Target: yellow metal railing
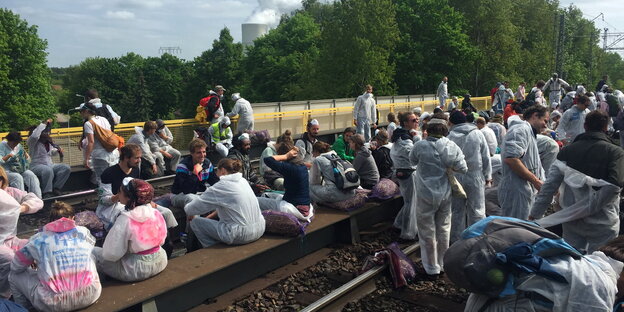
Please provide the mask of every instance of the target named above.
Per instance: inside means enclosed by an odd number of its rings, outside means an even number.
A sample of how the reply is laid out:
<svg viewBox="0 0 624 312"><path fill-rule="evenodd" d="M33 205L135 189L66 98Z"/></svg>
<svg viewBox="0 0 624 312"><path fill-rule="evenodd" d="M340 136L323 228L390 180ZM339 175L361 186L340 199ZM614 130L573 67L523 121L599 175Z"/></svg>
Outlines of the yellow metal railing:
<svg viewBox="0 0 624 312"><path fill-rule="evenodd" d="M343 129L353 125L352 112L352 106L342 106L344 107L314 108L305 110L287 111L254 114L255 128L260 130L267 129L273 138L288 129L294 134L305 132L306 123L311 117L318 120L322 130L335 129ZM82 134L82 127L52 128L52 137L64 150L66 155L63 162L73 166L82 164L83 160L82 153L78 148ZM194 137L193 129L200 126L206 126L208 123L200 123L194 119L178 119L164 121L174 136L173 147L186 151L188 142ZM427 111L431 112L439 102L435 100L427 100L425 101L417 101L393 103L377 104L381 121L386 121L385 116L390 112L397 112L405 110L410 110L419 106L423 112ZM142 127L145 122L122 123L115 127L115 132L127 140L135 133L135 127ZM490 97L471 98L473 103L478 110L490 109ZM20 133L24 139L28 136L27 130ZM0 138L4 138L8 133L0 133ZM234 118L232 127L235 128L236 117ZM26 145L24 140L23 145Z"/></svg>

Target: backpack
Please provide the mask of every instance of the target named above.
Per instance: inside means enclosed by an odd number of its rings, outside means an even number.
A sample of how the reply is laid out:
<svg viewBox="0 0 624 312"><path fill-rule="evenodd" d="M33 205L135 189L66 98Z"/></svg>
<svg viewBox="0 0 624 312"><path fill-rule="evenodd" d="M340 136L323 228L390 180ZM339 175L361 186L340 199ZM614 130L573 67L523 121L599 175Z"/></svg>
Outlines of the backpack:
<svg viewBox="0 0 624 312"><path fill-rule="evenodd" d="M220 98L217 94L212 94L200 100L200 106L204 107L206 114L207 121L209 121L213 119L215 114L218 110L221 104L220 102ZM215 104L214 105L210 105L210 101L212 98L216 98L217 100Z"/></svg>
<svg viewBox="0 0 624 312"><path fill-rule="evenodd" d="M92 120L89 121L93 127L94 137L99 141L106 151L111 152L118 148L124 147L125 143L125 139L117 135L112 131L101 127Z"/></svg>
<svg viewBox="0 0 624 312"><path fill-rule="evenodd" d="M107 104L102 103L102 106L98 108L96 108L96 115L99 116L103 117L107 119L111 127L111 131L114 131L115 123L114 119L107 107Z"/></svg>
<svg viewBox="0 0 624 312"><path fill-rule="evenodd" d="M515 294L514 283L515 277L522 273L532 273L549 278L559 282L566 282L564 278L552 269L545 258L561 255L568 255L580 260L581 254L557 235L541 227L533 222L507 217L500 217L492 216L481 220L466 229L461 235L460 239L450 246L444 256L444 268L450 280L459 287L464 288L470 292L482 294L494 298ZM513 252L517 252L518 248L525 251L522 259L513 258ZM527 259L538 265L539 271L526 270L531 268L531 264L522 261Z"/></svg>
<svg viewBox="0 0 624 312"><path fill-rule="evenodd" d="M334 183L340 190L344 191L348 191L356 188L360 186L360 179L358 174L351 163L347 161L340 159L335 153L330 155L324 155L324 157L330 161L333 168L334 179Z"/></svg>
<svg viewBox="0 0 624 312"><path fill-rule="evenodd" d="M619 102L617 97L612 94L607 94L606 97L606 102L608 106L608 113L610 117L615 117L617 116L621 109L619 105Z"/></svg>
<svg viewBox="0 0 624 312"><path fill-rule="evenodd" d="M524 101L525 101L525 106L529 107L535 105L536 103L536 96L537 90L533 91L531 91L526 97Z"/></svg>

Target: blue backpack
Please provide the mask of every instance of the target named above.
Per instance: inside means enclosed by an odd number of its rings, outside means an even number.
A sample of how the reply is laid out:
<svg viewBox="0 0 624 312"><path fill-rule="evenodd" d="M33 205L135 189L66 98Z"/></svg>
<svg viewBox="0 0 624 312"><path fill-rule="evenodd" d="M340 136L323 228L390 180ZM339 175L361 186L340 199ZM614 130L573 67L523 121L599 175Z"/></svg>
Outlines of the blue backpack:
<svg viewBox="0 0 624 312"><path fill-rule="evenodd" d="M462 233L461 238L448 249L444 257L444 269L448 276L457 286L472 292L486 295L493 298L502 297L515 294L514 281L519 274L536 274L563 283L567 283L564 277L555 270L549 263L547 258L560 255L568 255L580 260L582 254L558 236L533 222L507 217L500 217L492 216L479 221L468 228Z"/></svg>

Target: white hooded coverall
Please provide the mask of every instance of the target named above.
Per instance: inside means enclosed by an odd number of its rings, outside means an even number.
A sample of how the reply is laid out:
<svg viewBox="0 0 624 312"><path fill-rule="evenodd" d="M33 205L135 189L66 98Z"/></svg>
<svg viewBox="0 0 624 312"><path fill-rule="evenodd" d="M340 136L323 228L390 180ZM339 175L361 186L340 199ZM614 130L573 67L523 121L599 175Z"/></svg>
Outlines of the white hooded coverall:
<svg viewBox="0 0 624 312"><path fill-rule="evenodd" d="M242 133L248 130L254 130L254 119L252 107L249 101L243 98L238 98L231 112L227 113L227 116L231 118L234 116L239 115L236 131L238 133Z"/></svg>
<svg viewBox="0 0 624 312"><path fill-rule="evenodd" d="M589 254L618 236L620 222L619 217L619 209L621 188L603 180L590 177L568 166L564 162L556 160L551 168L548 179L538 194L531 212L531 216L538 218L537 223L544 227L549 227L563 223L563 238L574 247L580 250L586 250ZM552 197L559 190L561 210L541 219L551 202Z"/></svg>
<svg viewBox="0 0 624 312"><path fill-rule="evenodd" d="M484 218L485 216L485 181L492 179L492 171L488 143L483 134L474 124L468 123L462 123L452 127L447 138L456 144L463 151L468 170L466 173L455 173L457 179L463 187L467 195L467 199L456 197L452 197L452 209L451 242L456 241L465 228Z"/></svg>
<svg viewBox="0 0 624 312"><path fill-rule="evenodd" d="M558 140L565 140L566 145L572 143L577 136L585 132L584 124L586 115L590 112L589 109L582 110L576 104L569 109L564 112L560 120L556 130Z"/></svg>
<svg viewBox="0 0 624 312"><path fill-rule="evenodd" d="M398 138L394 143L391 149L390 154L393 164L395 172L395 177L397 170L406 169L411 172L408 178L404 179L397 178L401 195L403 199L403 205L396 217L393 226L401 230L400 238L413 240L417 238L418 233L416 209L415 173L416 167L410 163L409 155L414 145L414 141L420 141L420 136L415 136L410 139L406 139Z"/></svg>
<svg viewBox="0 0 624 312"><path fill-rule="evenodd" d="M189 225L204 248L222 242L229 245L246 244L255 241L263 235L265 228L265 221L258 204L258 200L250 186L248 181L243 178L241 173L236 173L221 176L219 181L210 187L197 198L184 207L187 216L195 216ZM214 210L218 212L219 221L198 216Z"/></svg>
<svg viewBox="0 0 624 312"><path fill-rule="evenodd" d="M93 252L96 257L98 271L121 281L129 282L145 280L161 272L167 266L167 256L165 251L160 247L164 242L167 235L167 229L162 214L147 204L138 206L129 211L123 211L117 218L106 238L102 248L96 247Z"/></svg>
<svg viewBox="0 0 624 312"><path fill-rule="evenodd" d="M353 111L353 117L356 121L356 132L363 135L366 142L370 141L371 137L371 125L377 122L376 106L376 102L374 98L372 93L366 92L358 97L354 106Z"/></svg>
<svg viewBox="0 0 624 312"><path fill-rule="evenodd" d="M101 291L101 286L92 252L95 242L88 229L81 226L76 226L74 220L62 218L45 225L42 232L35 234L23 248L17 251L12 263L10 281L15 301L25 307L33 306L39 311L72 311L89 306L99 298ZM36 271L29 267L34 263L38 266Z"/></svg>
<svg viewBox="0 0 624 312"><path fill-rule="evenodd" d="M417 212L418 234L421 247L422 264L428 275L439 274L443 269L443 258L449 244L451 225L451 188L447 174L447 169L464 174L468 170L464 155L457 145L445 137L437 139L430 136L425 140L416 142L410 153L411 164L417 166L415 180L417 199Z"/></svg>
<svg viewBox="0 0 624 312"><path fill-rule="evenodd" d="M519 120L513 120L503 142L501 150L502 170L502 178L498 190L498 197L502 211L503 216L513 217L524 220L528 219L529 211L533 203L536 190L530 182L521 178L514 172L510 168L505 161L506 158L518 158L528 170L542 180L544 175L537 145L537 140L532 127L528 122Z"/></svg>

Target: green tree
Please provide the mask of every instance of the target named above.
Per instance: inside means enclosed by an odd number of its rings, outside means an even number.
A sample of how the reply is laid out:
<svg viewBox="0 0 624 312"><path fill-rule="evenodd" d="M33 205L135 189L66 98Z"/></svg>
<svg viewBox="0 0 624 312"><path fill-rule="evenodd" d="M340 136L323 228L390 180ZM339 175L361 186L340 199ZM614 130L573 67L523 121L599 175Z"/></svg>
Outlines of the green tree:
<svg viewBox="0 0 624 312"><path fill-rule="evenodd" d="M148 57L145 61L142 69L146 86L153 102L151 118L173 119L175 110L183 105L181 102L183 89L183 76L185 72L185 65L183 61L176 57L169 54L164 54L160 57Z"/></svg>
<svg viewBox="0 0 624 312"><path fill-rule="evenodd" d="M400 33L400 41L394 54L396 65L396 80L399 94L407 94L430 93L436 89L442 77L447 76L451 79L450 85L452 94L456 94L458 89L467 89L470 85L470 67L474 62L476 52L465 32L465 20L462 14L450 7L446 1L434 0L396 0L396 17Z"/></svg>
<svg viewBox="0 0 624 312"><path fill-rule="evenodd" d="M396 87L394 82L395 66L390 56L397 46L399 39L399 29L395 16L396 12L394 3L390 0L343 0L333 4L333 13L322 26L322 32L321 49L317 67L320 72L317 78L326 97L341 97L352 96L362 93L365 85L370 84L375 87L375 94L384 95L394 94Z"/></svg>
<svg viewBox="0 0 624 312"><path fill-rule="evenodd" d="M315 23L313 18L304 12L300 12L291 17L283 17L281 22L277 28L271 31L266 35L256 40L253 47L249 48L244 64L247 88L245 88L248 98L256 102L265 101L285 101L311 98L326 95L319 95L309 80L319 55L318 43L320 38L320 32L319 25Z"/></svg>
<svg viewBox="0 0 624 312"><path fill-rule="evenodd" d="M56 110L54 99L50 91L50 72L46 64L46 54L47 42L37 36L37 26L30 26L17 15L7 9L0 9L0 131L7 131L13 129L20 130L37 123L46 118L52 117Z"/></svg>
<svg viewBox="0 0 624 312"><path fill-rule="evenodd" d="M200 99L208 95L208 92L216 85L223 85L230 92L241 88L243 79L241 68L243 60L243 47L241 43L234 43L233 39L228 28L223 28L220 33L219 39L214 41L211 49L204 51L200 56L195 58L189 68L186 90L184 99L185 105L181 108L185 116L194 116L196 106ZM226 98L224 108L227 112L231 108L232 104Z"/></svg>

